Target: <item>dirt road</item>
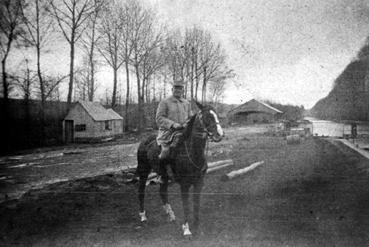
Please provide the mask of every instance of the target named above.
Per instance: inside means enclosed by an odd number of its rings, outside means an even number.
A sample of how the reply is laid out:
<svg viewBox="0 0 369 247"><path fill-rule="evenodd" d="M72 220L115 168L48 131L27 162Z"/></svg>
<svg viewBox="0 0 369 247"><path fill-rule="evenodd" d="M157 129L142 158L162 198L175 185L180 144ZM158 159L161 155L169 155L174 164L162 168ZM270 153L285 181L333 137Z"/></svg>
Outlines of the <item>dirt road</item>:
<svg viewBox="0 0 369 247"><path fill-rule="evenodd" d="M31 189L38 189L50 184L63 181L69 181L82 178L86 178L120 171L130 167L136 167L136 151L139 143L125 144L99 146L95 146L80 148L72 148L67 146L63 149L45 152L41 152L15 156L0 157L0 202L18 198ZM216 158L214 154L222 154L227 155L232 147L232 145L226 145L238 139L236 133L260 133L267 129L263 126L235 128L228 130L230 137L220 144L209 143L209 160Z"/></svg>
<svg viewBox="0 0 369 247"><path fill-rule="evenodd" d="M122 170L136 165L136 159L135 154L138 144L122 144L112 146L92 147L77 149L66 149L41 153L31 154L18 156L4 157L0 159L0 169L1 177L6 178L0 181L2 198L4 200L5 194L11 198L17 198L30 189L34 189L41 188L48 184L63 181L67 181L82 178L90 177Z"/></svg>
<svg viewBox="0 0 369 247"><path fill-rule="evenodd" d="M232 130L227 132L228 139L210 148L209 155L211 159L233 158L236 165L207 175L201 206L201 228L190 242L181 237L180 224L183 217L178 185L172 185L169 189L172 206L178 218L176 223L168 223L162 210L158 193L158 185L148 186L146 205L149 222L143 226L138 222L136 190L136 185L124 185L119 182L119 175L110 174L54 184L27 194L15 205L0 205L0 245L5 246L367 246L369 235L369 192L368 161L340 143L333 144L319 139L308 139L297 145L287 145L283 138L265 136L261 134L248 134ZM264 164L245 176L226 182L221 181L221 176L235 168L241 168L260 160L265 160Z"/></svg>

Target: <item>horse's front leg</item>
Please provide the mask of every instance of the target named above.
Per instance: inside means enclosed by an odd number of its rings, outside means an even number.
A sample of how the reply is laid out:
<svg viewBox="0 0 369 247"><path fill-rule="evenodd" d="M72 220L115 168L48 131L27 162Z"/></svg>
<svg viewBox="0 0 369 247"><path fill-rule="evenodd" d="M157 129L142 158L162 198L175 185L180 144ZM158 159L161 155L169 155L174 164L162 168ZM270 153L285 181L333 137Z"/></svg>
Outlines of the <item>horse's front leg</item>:
<svg viewBox="0 0 369 247"><path fill-rule="evenodd" d="M146 222L147 220L146 213L144 207L144 203L145 191L146 183L148 175L146 174L142 175L141 175L139 179L139 186L138 190L139 204L140 209L139 214L141 223L142 222Z"/></svg>
<svg viewBox="0 0 369 247"><path fill-rule="evenodd" d="M193 199L193 205L194 223L194 227L197 229L199 226L199 221L200 203L201 193L203 186L203 178L200 178L198 182L194 184Z"/></svg>
<svg viewBox="0 0 369 247"><path fill-rule="evenodd" d="M191 237L192 235L191 231L190 231L188 222L189 214L189 190L190 186L189 185L181 184L181 194L183 207L184 213L184 223L182 226L183 231L183 235L186 237Z"/></svg>
<svg viewBox="0 0 369 247"><path fill-rule="evenodd" d="M171 206L168 202L168 184L169 184L167 175L163 176L163 182L164 183L160 184L160 194L163 205L163 208L165 212L168 216L170 222L175 221L176 218Z"/></svg>

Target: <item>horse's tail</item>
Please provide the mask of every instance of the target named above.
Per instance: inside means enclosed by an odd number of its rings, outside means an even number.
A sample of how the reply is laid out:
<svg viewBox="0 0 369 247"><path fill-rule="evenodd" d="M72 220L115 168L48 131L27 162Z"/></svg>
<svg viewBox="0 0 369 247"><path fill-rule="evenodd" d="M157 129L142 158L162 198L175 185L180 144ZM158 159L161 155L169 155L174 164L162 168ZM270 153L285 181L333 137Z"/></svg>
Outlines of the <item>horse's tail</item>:
<svg viewBox="0 0 369 247"><path fill-rule="evenodd" d="M151 170L151 167L148 155L148 148L152 141L155 141L156 136L150 136L150 137L140 143L140 144L137 151L137 166L135 174L137 178L141 176L144 175L144 176L149 174Z"/></svg>

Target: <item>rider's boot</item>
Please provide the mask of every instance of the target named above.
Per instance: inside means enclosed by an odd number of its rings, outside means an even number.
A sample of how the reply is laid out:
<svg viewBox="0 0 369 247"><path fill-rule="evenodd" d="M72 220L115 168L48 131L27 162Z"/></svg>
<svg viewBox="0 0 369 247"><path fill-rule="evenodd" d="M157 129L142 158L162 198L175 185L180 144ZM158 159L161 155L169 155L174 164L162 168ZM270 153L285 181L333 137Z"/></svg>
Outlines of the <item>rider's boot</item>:
<svg viewBox="0 0 369 247"><path fill-rule="evenodd" d="M163 160L169 158L170 154L170 146L168 145L161 145L161 152L158 157L159 157L160 160Z"/></svg>

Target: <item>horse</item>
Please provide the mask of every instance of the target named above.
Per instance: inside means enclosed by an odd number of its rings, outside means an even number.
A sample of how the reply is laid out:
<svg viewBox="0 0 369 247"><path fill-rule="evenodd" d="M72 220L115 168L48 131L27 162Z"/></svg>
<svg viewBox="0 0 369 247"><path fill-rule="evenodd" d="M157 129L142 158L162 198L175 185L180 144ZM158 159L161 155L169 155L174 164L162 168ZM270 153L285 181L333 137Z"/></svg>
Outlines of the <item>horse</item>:
<svg viewBox="0 0 369 247"><path fill-rule="evenodd" d="M140 211L139 216L142 223L148 221L144 206L145 188L149 173L154 169L160 167L160 162L166 162L171 167L174 177L174 182L179 182L184 213L184 221L182 226L183 236L190 238L192 235L189 225L189 205L190 187L193 186L193 206L194 226L196 230L199 225L200 195L204 184L204 177L208 168L206 159L205 150L208 139L215 142L221 141L224 136L224 132L219 122L218 117L214 109L210 106L204 106L197 102L195 102L199 109L197 113L190 117L183 131L183 140L175 150L175 156L167 160L161 161L158 157L160 151L160 147L157 143L155 134L150 136L141 142L138 148L137 155L138 167L137 165L136 175L139 179L138 194ZM168 191L169 177L167 173L162 176L163 181L159 189L164 211L168 216L170 221L175 221L175 215L168 200Z"/></svg>

